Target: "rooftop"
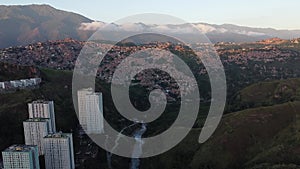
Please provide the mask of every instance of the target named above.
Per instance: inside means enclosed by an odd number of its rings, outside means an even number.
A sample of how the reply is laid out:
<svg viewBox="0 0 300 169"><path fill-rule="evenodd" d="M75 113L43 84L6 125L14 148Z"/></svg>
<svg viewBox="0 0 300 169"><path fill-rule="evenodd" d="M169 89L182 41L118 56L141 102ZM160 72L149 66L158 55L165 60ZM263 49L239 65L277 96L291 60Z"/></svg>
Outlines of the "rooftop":
<svg viewBox="0 0 300 169"><path fill-rule="evenodd" d="M93 89L91 88L84 88L82 89L78 90L80 91L93 91Z"/></svg>
<svg viewBox="0 0 300 169"><path fill-rule="evenodd" d="M93 95L91 96L95 95L93 96L97 95L95 96L101 96L103 94L100 92L95 92L97 93L85 94L88 95Z"/></svg>
<svg viewBox="0 0 300 169"><path fill-rule="evenodd" d="M37 104L42 103L47 104L53 102L53 101L37 100L30 103L31 104Z"/></svg>
<svg viewBox="0 0 300 169"><path fill-rule="evenodd" d="M59 132L60 133L49 134L43 138L68 138L73 134L69 133L65 133Z"/></svg>
<svg viewBox="0 0 300 169"><path fill-rule="evenodd" d="M19 145L15 144L17 145L13 145L4 150L3 152L28 152L32 150L32 149L38 147L34 145Z"/></svg>
<svg viewBox="0 0 300 169"><path fill-rule="evenodd" d="M25 121L23 122L46 122L51 119L47 118L31 118L29 119L28 119Z"/></svg>

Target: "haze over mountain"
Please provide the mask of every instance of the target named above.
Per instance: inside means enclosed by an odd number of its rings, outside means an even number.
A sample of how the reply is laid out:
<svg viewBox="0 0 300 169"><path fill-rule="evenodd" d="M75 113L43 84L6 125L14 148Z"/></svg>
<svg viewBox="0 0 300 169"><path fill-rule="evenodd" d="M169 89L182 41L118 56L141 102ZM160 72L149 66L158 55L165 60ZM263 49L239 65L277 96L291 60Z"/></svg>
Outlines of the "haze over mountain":
<svg viewBox="0 0 300 169"><path fill-rule="evenodd" d="M81 15L56 9L48 5L36 5L14 6L6 6L0 5L0 48L4 48L6 47L26 44L40 41L57 40L67 38L71 38L79 40L86 40L99 28L101 28L106 25L104 22L98 21L94 21ZM196 27L208 36L208 37L213 43L220 42L251 42L274 37L286 39L296 38L300 37L300 30L279 30L268 28L254 28L232 25L228 24L218 25L203 23L195 23ZM176 31L175 33L191 34L190 30L188 30L186 24L176 25L148 25L141 23L136 23L132 24L125 24L123 25L111 24L108 28L115 31L129 31L154 30L162 32Z"/></svg>

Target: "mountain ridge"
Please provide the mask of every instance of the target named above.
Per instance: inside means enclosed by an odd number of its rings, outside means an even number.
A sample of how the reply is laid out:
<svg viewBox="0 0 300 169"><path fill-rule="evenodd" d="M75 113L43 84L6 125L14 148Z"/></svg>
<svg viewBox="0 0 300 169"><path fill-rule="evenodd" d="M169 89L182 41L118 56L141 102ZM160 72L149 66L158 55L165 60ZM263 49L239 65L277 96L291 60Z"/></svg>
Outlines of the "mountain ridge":
<svg viewBox="0 0 300 169"><path fill-rule="evenodd" d="M31 5L12 5L8 6L4 5L0 5L0 25L2 29L0 31L0 48L4 48L12 46L25 45L30 43L41 42L49 40L59 40L67 38L71 38L82 41L86 41L97 29L106 26L107 23L100 21L96 21L79 14L58 9L46 4L37 5L36 3ZM206 34L212 43L223 42L253 42L276 37L284 39L300 38L300 30L278 30L271 28L254 28L229 24L223 24L221 25L199 22L197 23L193 23L202 33ZM190 33L187 28L187 25L183 24L179 25L150 25L142 23L136 23L128 25L124 24L120 25L112 23L109 28L114 30L127 31L158 30L163 33L163 28L165 31L176 30L188 35Z"/></svg>
<svg viewBox="0 0 300 169"><path fill-rule="evenodd" d="M2 48L10 46L24 45L29 43L40 42L38 41L57 40L63 38L68 38L70 37L81 40L86 39L86 36L80 32L77 28L81 22L90 22L91 20L83 16L71 12L67 12L62 10L58 10L48 5L28 5L20 6L0 6L0 24L2 29L0 31L0 47Z"/></svg>

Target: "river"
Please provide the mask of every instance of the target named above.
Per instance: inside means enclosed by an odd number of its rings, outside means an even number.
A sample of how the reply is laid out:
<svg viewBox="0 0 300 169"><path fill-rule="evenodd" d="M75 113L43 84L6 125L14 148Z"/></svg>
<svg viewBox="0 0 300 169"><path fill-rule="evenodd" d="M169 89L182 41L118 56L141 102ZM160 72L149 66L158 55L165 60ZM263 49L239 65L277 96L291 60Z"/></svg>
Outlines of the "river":
<svg viewBox="0 0 300 169"><path fill-rule="evenodd" d="M142 140L142 136L146 131L147 129L146 124L142 124L140 129L135 130L133 133L133 137L134 137L136 142L133 149L132 153L132 157L136 157L141 155L142 153L142 147L143 143ZM118 136L115 141L114 147L112 148L111 152L107 152L107 163L109 168L112 169L112 163L111 165L112 159L112 152L117 148L119 144L119 141L122 137L122 133L127 129L139 123L134 123L134 124L124 127L120 132ZM132 158L131 161L130 168L128 169L139 169L140 163L140 159L138 158ZM106 143L108 139L108 135L106 141Z"/></svg>
<svg viewBox="0 0 300 169"><path fill-rule="evenodd" d="M142 135L146 132L147 128L146 129L146 124L142 124L142 127L138 130L135 131L133 135L136 141L136 143L133 150L132 155L132 157L136 157L139 156L143 153L142 148L143 143L142 139ZM140 163L140 159L138 158L132 158L131 161L130 169L139 169Z"/></svg>

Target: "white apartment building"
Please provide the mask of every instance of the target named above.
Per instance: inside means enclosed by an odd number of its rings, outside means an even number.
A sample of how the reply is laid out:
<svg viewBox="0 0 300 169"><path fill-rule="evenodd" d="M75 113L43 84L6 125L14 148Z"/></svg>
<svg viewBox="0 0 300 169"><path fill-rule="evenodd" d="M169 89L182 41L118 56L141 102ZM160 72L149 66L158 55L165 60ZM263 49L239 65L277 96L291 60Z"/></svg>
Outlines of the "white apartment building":
<svg viewBox="0 0 300 169"><path fill-rule="evenodd" d="M86 102L87 122L87 126L86 133L89 134L100 134L104 132L103 115L103 104L102 93L94 93L92 94L87 94L86 97Z"/></svg>
<svg viewBox="0 0 300 169"><path fill-rule="evenodd" d="M102 93L97 93L93 92L92 88L86 88L88 89L83 89L78 91L78 100L79 120L80 124L87 134L100 134L104 132L103 115L103 102Z"/></svg>
<svg viewBox="0 0 300 169"><path fill-rule="evenodd" d="M13 80L15 81L10 81L11 86L15 88L18 88L23 87L23 83L19 80Z"/></svg>
<svg viewBox="0 0 300 169"><path fill-rule="evenodd" d="M32 118L34 119L29 119L23 122L24 134L25 140L25 144L28 145L38 145L39 155L44 155L44 149L43 138L48 135L48 134L53 133L51 124L51 120L48 118Z"/></svg>
<svg viewBox="0 0 300 169"><path fill-rule="evenodd" d="M86 95L91 94L93 93L93 89L91 88L85 88L87 89L82 89L77 92L78 98L78 114L79 122L82 128L85 130L87 129L87 118L86 101Z"/></svg>
<svg viewBox="0 0 300 169"><path fill-rule="evenodd" d="M48 118L51 120L51 124L52 130L50 131L56 132L55 117L54 106L54 102L52 101L48 101L38 100L36 101L31 102L33 103L28 103L28 106L29 118Z"/></svg>
<svg viewBox="0 0 300 169"><path fill-rule="evenodd" d="M44 141L45 161L46 169L75 169L74 155L72 134L70 133L54 133L56 134L51 134L44 137Z"/></svg>
<svg viewBox="0 0 300 169"><path fill-rule="evenodd" d="M13 145L3 151L2 152L3 161L4 169L40 169L38 153L38 148L37 146L21 145Z"/></svg>
<svg viewBox="0 0 300 169"><path fill-rule="evenodd" d="M40 84L42 80L40 79L42 78L30 78L30 79L34 85L36 85Z"/></svg>
<svg viewBox="0 0 300 169"><path fill-rule="evenodd" d="M6 82L0 82L0 89L5 89L6 88L5 83Z"/></svg>
<svg viewBox="0 0 300 169"><path fill-rule="evenodd" d="M19 81L21 81L24 87L33 86L34 84L34 82L29 79L22 79Z"/></svg>
<svg viewBox="0 0 300 169"><path fill-rule="evenodd" d="M7 87L8 86L14 88L25 88L27 87L39 85L41 82L41 78L29 78L31 79L26 79L14 80L2 82L0 82L0 89L6 89Z"/></svg>

